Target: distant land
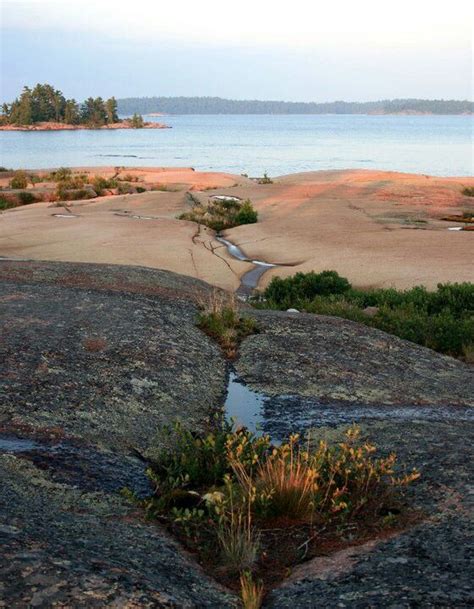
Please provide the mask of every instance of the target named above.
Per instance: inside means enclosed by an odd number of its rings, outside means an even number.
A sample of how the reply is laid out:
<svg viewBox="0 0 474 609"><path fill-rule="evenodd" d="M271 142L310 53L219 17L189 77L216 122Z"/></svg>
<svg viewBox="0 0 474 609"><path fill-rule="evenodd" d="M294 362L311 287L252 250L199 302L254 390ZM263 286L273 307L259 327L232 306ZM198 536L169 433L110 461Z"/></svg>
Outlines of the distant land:
<svg viewBox="0 0 474 609"><path fill-rule="evenodd" d="M470 114L474 113L474 102L466 100L444 100L404 99L384 100L372 102L352 102L338 101L322 103L248 100L233 100L216 97L138 97L117 99L117 107L120 115L130 115L135 113L146 114L294 114L371 114L376 115L395 114L422 115L426 114L453 115Z"/></svg>

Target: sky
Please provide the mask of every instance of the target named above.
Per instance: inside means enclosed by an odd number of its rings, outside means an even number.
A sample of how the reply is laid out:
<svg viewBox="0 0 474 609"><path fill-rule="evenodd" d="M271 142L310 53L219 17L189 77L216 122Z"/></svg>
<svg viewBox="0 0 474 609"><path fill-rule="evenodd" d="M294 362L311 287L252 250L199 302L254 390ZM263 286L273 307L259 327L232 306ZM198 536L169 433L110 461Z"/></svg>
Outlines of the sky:
<svg viewBox="0 0 474 609"><path fill-rule="evenodd" d="M388 2L369 0L326 2L299 0L284 2L261 0L240 0L236 3L210 0L188 1L133 0L125 2L105 0L80 0L44 1L0 0L1 45L0 50L0 100L11 101L25 85L48 82L79 101L89 96L118 97L155 96L217 96L235 99L273 99L293 101L363 101L393 98L473 99L472 45L474 14L472 1L399 0Z"/></svg>

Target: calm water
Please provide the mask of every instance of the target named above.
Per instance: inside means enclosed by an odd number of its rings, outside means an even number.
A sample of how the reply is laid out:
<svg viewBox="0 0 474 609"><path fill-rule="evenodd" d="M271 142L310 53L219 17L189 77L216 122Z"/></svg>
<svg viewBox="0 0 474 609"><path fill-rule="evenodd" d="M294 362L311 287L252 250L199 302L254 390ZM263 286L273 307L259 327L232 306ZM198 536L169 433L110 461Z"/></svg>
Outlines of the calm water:
<svg viewBox="0 0 474 609"><path fill-rule="evenodd" d="M0 165L15 168L46 168L62 166L99 165L156 166L191 166L201 170L215 170L260 175L265 171L274 176L300 171L349 168L373 168L450 176L473 175L473 118L468 116L415 116L303 115L283 116L271 115L170 116L161 119L174 128L167 130L83 131L69 132L0 132Z"/></svg>

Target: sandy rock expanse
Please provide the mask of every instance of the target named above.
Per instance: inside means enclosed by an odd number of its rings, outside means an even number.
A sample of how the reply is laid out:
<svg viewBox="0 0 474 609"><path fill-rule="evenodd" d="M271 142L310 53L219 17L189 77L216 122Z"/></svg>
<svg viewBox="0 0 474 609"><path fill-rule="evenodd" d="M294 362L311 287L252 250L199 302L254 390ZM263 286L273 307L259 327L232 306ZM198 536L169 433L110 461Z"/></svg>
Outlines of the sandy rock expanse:
<svg viewBox="0 0 474 609"><path fill-rule="evenodd" d="M145 186L158 184L159 189L140 194L103 197L88 201L69 202L69 213L55 203L42 202L10 210L0 215L0 256L48 260L140 265L168 270L194 277L227 289L237 289L241 276L251 268L249 264L230 258L223 245L215 241L213 231L198 228L194 223L178 220L177 216L190 207L189 190L202 201L215 194L224 194L251 199L259 214L259 223L230 229L225 236L240 246L248 257L289 265L269 270L260 281L263 286L275 275L288 275L298 271L335 269L358 287L377 286L404 288L422 284L432 289L439 282L472 280L473 232L446 230L461 224L442 221L441 217L474 209L474 200L461 193L463 187L474 185L474 178L443 178L378 171L351 170L310 172L275 178L272 184L263 185L245 177L222 173L200 172L187 168L130 168L121 171L133 175ZM117 172L114 168L86 168L89 172L110 177Z"/></svg>

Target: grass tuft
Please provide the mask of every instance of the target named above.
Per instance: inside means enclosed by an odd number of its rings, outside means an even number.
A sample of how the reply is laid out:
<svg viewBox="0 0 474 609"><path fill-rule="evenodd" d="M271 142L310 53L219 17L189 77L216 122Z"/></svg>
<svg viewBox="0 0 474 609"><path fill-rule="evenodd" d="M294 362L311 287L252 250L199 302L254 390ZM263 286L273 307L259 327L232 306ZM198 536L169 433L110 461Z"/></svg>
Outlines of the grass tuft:
<svg viewBox="0 0 474 609"><path fill-rule="evenodd" d="M260 609L263 601L263 594L264 590L262 582L257 583L253 581L252 575L250 571L245 571L240 575L241 597L243 609Z"/></svg>
<svg viewBox="0 0 474 609"><path fill-rule="evenodd" d="M201 298L199 304L201 311L199 314L197 323L198 327L208 335L218 342L226 355L230 359L235 358L238 346L245 337L258 332L256 321L252 318L241 316L235 296L216 290L215 290L205 299Z"/></svg>

